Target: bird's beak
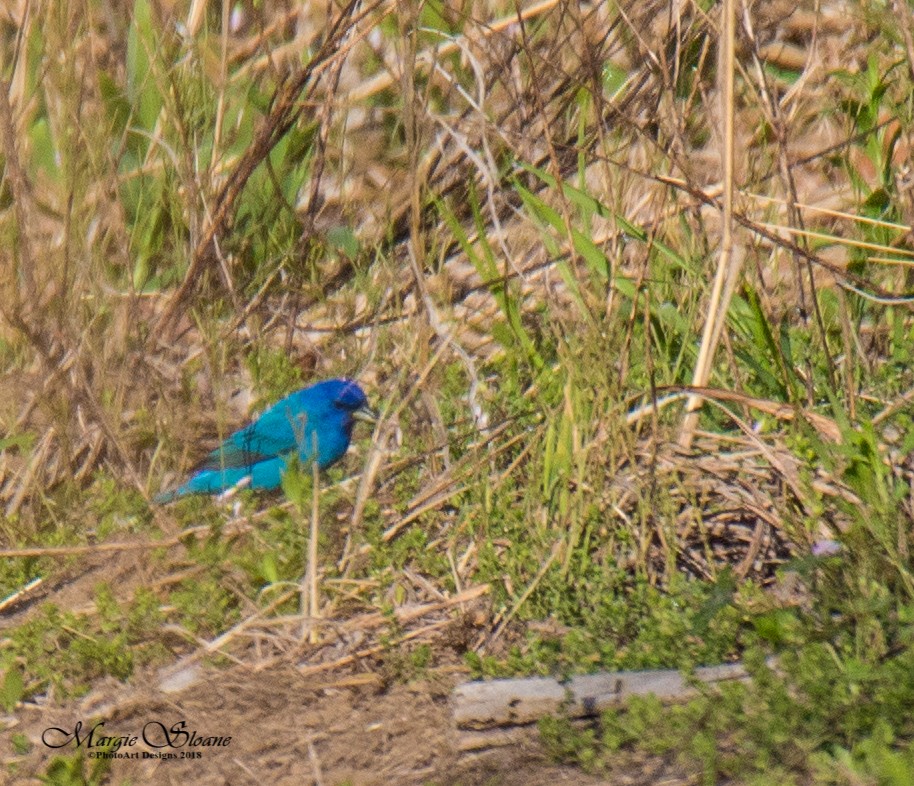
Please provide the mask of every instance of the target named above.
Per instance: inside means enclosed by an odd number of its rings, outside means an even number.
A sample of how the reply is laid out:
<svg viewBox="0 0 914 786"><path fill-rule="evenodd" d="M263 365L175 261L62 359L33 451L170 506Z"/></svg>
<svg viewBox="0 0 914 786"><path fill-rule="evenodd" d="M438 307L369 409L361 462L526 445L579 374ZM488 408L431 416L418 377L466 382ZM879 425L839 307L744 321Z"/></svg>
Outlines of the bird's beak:
<svg viewBox="0 0 914 786"><path fill-rule="evenodd" d="M379 415L366 404L352 412L352 417L356 420L360 420L372 424L376 423Z"/></svg>

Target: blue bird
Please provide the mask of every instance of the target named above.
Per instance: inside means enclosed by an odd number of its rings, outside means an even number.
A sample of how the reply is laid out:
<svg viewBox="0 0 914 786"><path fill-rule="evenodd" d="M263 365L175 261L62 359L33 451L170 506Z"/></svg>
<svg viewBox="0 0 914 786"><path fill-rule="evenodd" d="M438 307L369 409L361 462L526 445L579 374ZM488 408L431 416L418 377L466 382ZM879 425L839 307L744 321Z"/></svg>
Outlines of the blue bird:
<svg viewBox="0 0 914 786"><path fill-rule="evenodd" d="M253 423L229 436L220 447L212 451L187 481L176 489L158 494L154 499L155 503L162 504L190 494L216 494L227 490L247 479L252 489L269 490L278 488L289 461L295 454L306 467L316 457L318 468L323 469L339 460L348 449L355 419L372 421L376 418L367 405L367 398L357 383L346 379L333 379L314 384L287 396L268 409Z"/></svg>

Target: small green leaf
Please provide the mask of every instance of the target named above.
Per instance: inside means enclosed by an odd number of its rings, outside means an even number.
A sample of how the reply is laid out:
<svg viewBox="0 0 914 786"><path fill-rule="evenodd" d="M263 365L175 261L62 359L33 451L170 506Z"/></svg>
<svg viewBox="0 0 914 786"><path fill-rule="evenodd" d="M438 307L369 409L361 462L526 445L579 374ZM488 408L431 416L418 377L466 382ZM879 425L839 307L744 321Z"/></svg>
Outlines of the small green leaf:
<svg viewBox="0 0 914 786"><path fill-rule="evenodd" d="M346 226L338 226L330 229L327 234L327 240L329 245L338 252L350 259L354 259L358 254L360 250L360 245L358 240L350 228Z"/></svg>
<svg viewBox="0 0 914 786"><path fill-rule="evenodd" d="M134 111L135 122L144 130L151 132L155 127L162 105L162 97L156 84L153 66L153 59L159 48L158 38L154 28L150 3L146 0L136 0L129 32L127 46L127 94Z"/></svg>
<svg viewBox="0 0 914 786"><path fill-rule="evenodd" d="M261 573L268 583L273 584L279 582L279 573L276 561L272 552L268 552L263 555L261 562Z"/></svg>
<svg viewBox="0 0 914 786"><path fill-rule="evenodd" d="M7 669L0 687L0 704L7 713L11 713L23 696L24 688L24 682L23 677L19 669L15 667L11 667Z"/></svg>
<svg viewBox="0 0 914 786"><path fill-rule="evenodd" d="M58 156L47 118L41 117L29 128L29 138L32 151L32 159L37 167L45 172L50 177L57 179L60 173Z"/></svg>

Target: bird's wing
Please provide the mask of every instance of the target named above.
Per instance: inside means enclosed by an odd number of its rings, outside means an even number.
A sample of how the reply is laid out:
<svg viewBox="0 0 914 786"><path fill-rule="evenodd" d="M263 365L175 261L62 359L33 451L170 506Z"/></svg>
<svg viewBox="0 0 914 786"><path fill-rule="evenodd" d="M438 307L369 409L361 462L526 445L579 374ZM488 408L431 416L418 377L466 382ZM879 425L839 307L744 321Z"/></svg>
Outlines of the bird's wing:
<svg viewBox="0 0 914 786"><path fill-rule="evenodd" d="M199 467L197 471L252 466L260 462L269 460L296 450L305 438L307 418L304 412L295 412L292 407L281 402L266 412L255 422L229 436L221 446L210 453Z"/></svg>

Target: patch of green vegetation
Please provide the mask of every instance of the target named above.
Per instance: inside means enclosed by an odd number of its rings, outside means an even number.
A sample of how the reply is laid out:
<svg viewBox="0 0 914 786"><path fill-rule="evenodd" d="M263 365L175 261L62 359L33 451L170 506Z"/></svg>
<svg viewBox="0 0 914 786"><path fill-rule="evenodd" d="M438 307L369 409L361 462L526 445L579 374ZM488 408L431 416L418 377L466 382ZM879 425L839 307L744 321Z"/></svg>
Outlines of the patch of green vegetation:
<svg viewBox="0 0 914 786"><path fill-rule="evenodd" d="M3 655L5 701L11 703L52 686L59 697L78 696L89 690L93 681L108 674L125 681L137 666L163 657L167 652L157 640L158 627L161 622L158 600L152 593L139 589L130 604L120 603L107 585L102 584L96 589L94 614L63 611L49 604L25 623L7 632L9 644ZM10 683L10 674L19 674L14 684Z"/></svg>
<svg viewBox="0 0 914 786"><path fill-rule="evenodd" d="M25 685L21 669L14 663L8 663L5 670L0 688L0 705L7 713L11 713L23 696Z"/></svg>
<svg viewBox="0 0 914 786"><path fill-rule="evenodd" d="M278 507L269 510L258 530L256 543L240 544L230 556L232 562L244 570L250 582L255 586L261 587L282 582L295 582L299 580L304 570L307 539L307 525L299 513Z"/></svg>
<svg viewBox="0 0 914 786"><path fill-rule="evenodd" d="M180 622L186 629L200 637L212 637L231 626L240 617L239 598L220 580L222 576L217 569L205 575L187 579L181 582L175 590L170 593L170 601L177 608Z"/></svg>
<svg viewBox="0 0 914 786"><path fill-rule="evenodd" d="M112 760L99 756L89 759L84 750L80 749L70 754L54 757L49 763L40 779L46 786L102 786L108 782L108 776L111 766ZM98 753L105 752L106 746L99 746Z"/></svg>
<svg viewBox="0 0 914 786"><path fill-rule="evenodd" d="M18 755L25 755L30 751L32 746L27 735L21 732L12 734L11 739L15 753Z"/></svg>
<svg viewBox="0 0 914 786"><path fill-rule="evenodd" d="M803 569L816 603L806 610L780 608L753 613L737 600L731 610L742 607L739 617L728 616L732 625L741 627L739 639L751 681L720 686L719 693L702 687L703 695L685 704L665 707L654 697L632 699L625 707L604 712L598 725L584 730L560 718L546 719L540 728L555 756L595 771L610 771L615 751L625 748L663 757L674 753L687 763L700 762L706 783L784 784L909 783L914 775L914 729L910 708L914 693L914 604L886 583L858 583L866 567L853 557L824 559ZM642 612L641 617L647 629L662 630L663 626ZM675 644L662 642L661 652L676 652ZM775 653L776 662L765 660Z"/></svg>
<svg viewBox="0 0 914 786"><path fill-rule="evenodd" d="M138 492L128 488L106 473L95 473L88 488L74 481L61 484L42 500L42 516L0 518L0 526L11 548L61 547L85 544L117 537L126 533L149 532L152 524L152 515L146 502ZM34 556L0 562L0 596L15 592L37 577L51 575L63 565L71 564L75 558L60 559L53 556Z"/></svg>
<svg viewBox="0 0 914 786"><path fill-rule="evenodd" d="M571 586L563 594L554 589L551 599L560 603L553 607L548 606L550 597L540 598L537 603L546 603L545 608L524 608L521 618L540 619L548 616L567 632L559 634L544 634L528 630L522 645L514 645L504 660L467 654L467 662L475 676L510 676L522 674L565 675L601 669L637 669L676 666L683 667L724 662L732 658L745 637L743 615L733 601L717 607L716 585L710 583L684 580L664 591L645 582L631 584L618 575L616 584Z"/></svg>
<svg viewBox="0 0 914 786"><path fill-rule="evenodd" d="M434 662L434 653L430 645L424 644L412 647L399 644L392 638L388 636L384 642L387 646L382 657L382 671L386 680L390 682L405 683L424 679Z"/></svg>
<svg viewBox="0 0 914 786"><path fill-rule="evenodd" d="M46 562L37 557L28 557L19 559L5 559L0 562L0 597L5 598L19 591L42 574L42 569Z"/></svg>
<svg viewBox="0 0 914 786"><path fill-rule="evenodd" d="M807 627L801 634L807 642L780 654L776 668L766 665L763 649L749 648L744 657L752 681L726 684L684 704L665 706L654 696L632 698L624 708L605 710L597 726L581 730L563 718L546 718L539 729L557 759L572 761L592 771L610 771L615 754L623 748L660 756L674 755L690 765L700 764L706 784L728 782L774 786L789 784L911 783L914 776L914 730L909 709L914 693L914 657L909 649L886 658L811 639L818 636L816 631Z"/></svg>
<svg viewBox="0 0 914 786"><path fill-rule="evenodd" d="M128 489L109 475L100 473L95 476L92 485L85 496L85 520L94 524L94 531L90 530L98 540L106 540L116 535L122 536L127 533L149 533L152 517L147 503L136 490Z"/></svg>
<svg viewBox="0 0 914 786"><path fill-rule="evenodd" d="M258 410L277 401L284 396L303 386L303 368L295 363L285 350L261 347L250 352L246 358L246 364L251 374L258 397L253 409Z"/></svg>

